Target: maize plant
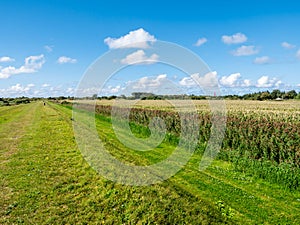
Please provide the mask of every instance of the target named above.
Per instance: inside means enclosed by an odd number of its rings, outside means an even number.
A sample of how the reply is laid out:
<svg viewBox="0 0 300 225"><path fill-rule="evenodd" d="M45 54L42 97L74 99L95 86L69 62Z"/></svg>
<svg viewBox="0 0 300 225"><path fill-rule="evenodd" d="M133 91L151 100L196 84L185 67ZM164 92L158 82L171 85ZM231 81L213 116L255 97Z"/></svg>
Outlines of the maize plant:
<svg viewBox="0 0 300 225"><path fill-rule="evenodd" d="M227 115L226 132L219 158L233 162L236 169L244 171L273 182L279 183L290 188L296 188L300 187L300 106L299 102L279 103L276 102L264 103L253 101L228 101L227 106L228 110ZM170 106L165 106L159 101L152 101L147 106L145 102L141 103L130 109L129 121L135 123L145 126L148 126L152 118L159 117L164 121L168 133L179 137L181 132L187 132L197 126L199 130L199 144L203 145L209 141L212 123L212 116L207 102L201 101L197 103L198 114L196 119L194 114L185 111L185 120L189 120L189 127L185 126L186 122L180 119L179 113ZM110 117L112 109L112 104L101 104L101 102L95 106L95 112ZM114 108L121 119L125 119L126 112L128 108L120 106ZM88 110L94 109L90 104L84 103L82 107ZM198 121L199 124L194 124L190 121Z"/></svg>

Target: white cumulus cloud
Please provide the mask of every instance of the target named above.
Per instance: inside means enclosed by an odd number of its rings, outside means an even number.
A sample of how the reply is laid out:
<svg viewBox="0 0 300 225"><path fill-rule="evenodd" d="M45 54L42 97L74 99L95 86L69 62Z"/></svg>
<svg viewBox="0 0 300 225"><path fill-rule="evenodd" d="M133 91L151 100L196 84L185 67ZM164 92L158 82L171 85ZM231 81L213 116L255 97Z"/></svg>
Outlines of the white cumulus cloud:
<svg viewBox="0 0 300 225"><path fill-rule="evenodd" d="M151 56L147 57L145 52L142 50L138 50L128 55L123 59L121 61L122 64L128 64L126 65L135 64L151 64L157 62L157 61L159 57L157 54L152 54Z"/></svg>
<svg viewBox="0 0 300 225"><path fill-rule="evenodd" d="M33 84L23 85L19 83L16 84L11 86L5 89L0 89L0 95L6 97L13 97L28 96L32 96L32 95L34 91L33 88L36 86Z"/></svg>
<svg viewBox="0 0 300 225"><path fill-rule="evenodd" d="M118 85L114 86L110 85L107 87L102 88L100 94L99 92L100 97L101 95L103 96L107 95L105 96L110 95L119 95L122 90L122 89L121 85Z"/></svg>
<svg viewBox="0 0 300 225"><path fill-rule="evenodd" d="M25 92L29 90L29 87L25 87L20 84L16 84L16 85L11 86L8 90L19 92Z"/></svg>
<svg viewBox="0 0 300 225"><path fill-rule="evenodd" d="M239 73L236 73L232 74L228 76L224 76L220 79L220 83L222 86L233 87L237 86L237 82L238 80L241 76L241 74Z"/></svg>
<svg viewBox="0 0 300 225"><path fill-rule="evenodd" d="M193 74L189 77L185 77L179 81L179 84L186 87L193 87L200 86L204 88L207 87L215 87L218 85L217 72L215 71L205 74L204 76L200 76L200 74L198 73Z"/></svg>
<svg viewBox="0 0 300 225"><path fill-rule="evenodd" d="M236 56L246 56L253 55L259 53L259 50L255 48L256 47L252 45L250 46L246 46L244 45L242 46L237 49L233 51L232 52L233 55Z"/></svg>
<svg viewBox="0 0 300 225"><path fill-rule="evenodd" d="M197 85L197 84L193 78L191 77L186 77L182 78L179 82L180 85L188 87L193 87Z"/></svg>
<svg viewBox="0 0 300 225"><path fill-rule="evenodd" d="M136 80L127 82L125 87L120 89L122 89L122 93L121 94L127 95L127 96L134 92L146 92L156 94L180 94L180 90L179 90L177 85L167 77L167 74L158 74L160 75L152 76L148 76L142 77Z"/></svg>
<svg viewBox="0 0 300 225"><path fill-rule="evenodd" d="M69 58L71 57L62 56L58 58L57 62L60 64L73 63L71 64L77 63L77 59Z"/></svg>
<svg viewBox="0 0 300 225"><path fill-rule="evenodd" d="M26 58L25 59L25 63L21 67L17 68L13 66L9 66L4 68L1 68L0 73L0 79L4 79L8 78L13 75L28 73L34 73L41 69L43 65L45 62L44 55L40 55L36 56L30 56Z"/></svg>
<svg viewBox="0 0 300 225"><path fill-rule="evenodd" d="M144 77L140 78L137 82L134 82L133 88L136 89L146 89L150 87L158 87L162 85L164 81L168 80L167 79L167 75L165 74L161 74L153 78L151 77Z"/></svg>
<svg viewBox="0 0 300 225"><path fill-rule="evenodd" d="M18 72L21 73L32 73L37 72L37 70L42 68L42 66L45 62L44 55L40 55L36 56L30 56L25 59L25 64L18 69Z"/></svg>
<svg viewBox="0 0 300 225"><path fill-rule="evenodd" d="M226 44L237 44L246 42L248 38L247 37L245 34L241 33L237 33L230 36L226 35L223 35L221 39L222 39L222 41Z"/></svg>
<svg viewBox="0 0 300 225"><path fill-rule="evenodd" d="M133 31L131 31L127 34L119 38L115 38L107 37L104 41L104 43L108 45L110 49L127 48L142 48L144 49L149 47L149 43L152 43L156 41L156 38L152 35L151 35L146 31L142 28Z"/></svg>
<svg viewBox="0 0 300 225"><path fill-rule="evenodd" d="M292 49L296 47L296 46L287 42L282 42L281 45L283 48L288 49Z"/></svg>
<svg viewBox="0 0 300 225"><path fill-rule="evenodd" d="M254 61L252 62L255 64L269 64L271 61L270 57L266 56L261 56L263 57L256 57Z"/></svg>
<svg viewBox="0 0 300 225"><path fill-rule="evenodd" d="M12 58L7 56L2 56L4 57L0 57L0 62L12 62L16 60Z"/></svg>
<svg viewBox="0 0 300 225"><path fill-rule="evenodd" d="M245 79L244 81L243 79L243 82L241 86L244 87L250 87L251 85L251 81L249 79Z"/></svg>
<svg viewBox="0 0 300 225"><path fill-rule="evenodd" d="M260 77L257 81L256 87L263 88L279 87L282 83L282 81L277 79L278 78L271 78L268 76L264 76Z"/></svg>
<svg viewBox="0 0 300 225"><path fill-rule="evenodd" d="M252 86L251 80L247 79L241 79L242 77L240 73L232 73L234 74L229 74L231 75L221 77L219 81L220 85L224 87L239 88L249 87Z"/></svg>
<svg viewBox="0 0 300 225"><path fill-rule="evenodd" d="M204 36L203 38L199 38L195 44L195 46L199 46L198 47L204 44L208 41Z"/></svg>

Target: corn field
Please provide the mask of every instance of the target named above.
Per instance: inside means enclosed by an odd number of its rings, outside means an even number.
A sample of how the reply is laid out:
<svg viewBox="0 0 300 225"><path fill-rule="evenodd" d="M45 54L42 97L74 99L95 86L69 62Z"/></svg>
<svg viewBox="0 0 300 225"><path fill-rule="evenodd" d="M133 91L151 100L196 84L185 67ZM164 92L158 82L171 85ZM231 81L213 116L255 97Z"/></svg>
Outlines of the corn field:
<svg viewBox="0 0 300 225"><path fill-rule="evenodd" d="M218 155L219 159L230 161L234 166L236 170L242 171L278 184L290 189L296 189L300 188L300 101L272 102L244 101L226 101L227 112L226 133L222 145L221 151ZM180 137L180 132L184 132L181 128L182 124L178 112L169 104L164 101L139 101L130 111L130 121L147 127L151 118L158 117L163 119L166 125L167 132L175 136ZM212 124L211 122L212 116L210 111L208 101L194 101L198 112L198 119L195 127L199 126L199 145L205 145L209 139ZM112 104L106 101L98 101L95 109L97 113L107 116L111 116ZM118 111L118 115L124 115L126 108L121 106L113 109ZM84 107L90 110L93 108L91 104L84 102ZM194 120L190 116L189 120ZM180 104L184 105L184 101Z"/></svg>

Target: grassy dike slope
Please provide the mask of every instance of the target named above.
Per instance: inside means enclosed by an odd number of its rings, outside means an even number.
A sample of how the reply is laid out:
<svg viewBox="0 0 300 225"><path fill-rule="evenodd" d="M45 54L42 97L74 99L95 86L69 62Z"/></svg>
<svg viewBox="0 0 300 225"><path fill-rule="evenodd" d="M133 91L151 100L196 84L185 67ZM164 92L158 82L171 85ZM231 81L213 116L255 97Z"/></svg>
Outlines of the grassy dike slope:
<svg viewBox="0 0 300 225"><path fill-rule="evenodd" d="M40 102L27 105L0 108L0 170L0 224L24 223L29 224L224 224L228 223L247 224L300 224L300 193L286 190L279 186L235 172L230 164L222 161L215 161L205 172L199 172L198 167L201 156L197 152L192 158L185 168L169 180L157 185L146 187L132 187L115 184L104 179L88 166L77 147L73 135L71 116L71 109L50 103L45 106ZM121 158L124 150L114 138L113 132L108 120L101 120L100 116L97 121L97 126L103 138L107 137L111 142L107 147L117 157ZM131 157L141 158L137 153ZM150 163L153 156L149 156Z"/></svg>
<svg viewBox="0 0 300 225"><path fill-rule="evenodd" d="M0 132L1 173L0 178L0 224L16 224L20 223L31 224L157 224L181 224L185 223L206 224L219 224L228 221L215 206L204 201L167 182L163 184L149 187L130 187L115 184L102 178L84 161L76 145L73 135L70 110L53 105L44 106L41 102L7 108L1 108L1 118L7 118L1 123Z"/></svg>

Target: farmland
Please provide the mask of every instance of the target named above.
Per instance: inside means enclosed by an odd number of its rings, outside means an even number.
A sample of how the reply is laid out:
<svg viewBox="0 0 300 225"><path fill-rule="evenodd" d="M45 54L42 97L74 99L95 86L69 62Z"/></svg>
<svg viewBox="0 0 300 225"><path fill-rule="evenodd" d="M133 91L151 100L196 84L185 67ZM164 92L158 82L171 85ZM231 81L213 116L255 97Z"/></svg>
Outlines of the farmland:
<svg viewBox="0 0 300 225"><path fill-rule="evenodd" d="M175 175L161 183L141 187L118 184L104 178L91 168L82 155L74 137L71 105L48 102L45 107L42 102L37 101L26 105L6 106L0 107L0 179L0 224L76 224L230 224L299 224L300 204L300 101L226 101L227 117L225 137L223 141L221 151L211 165L205 171L199 171L199 163L210 135L211 119L208 101L194 101L200 120L200 137L195 152L187 164ZM111 125L110 112L113 101L103 100L97 102L95 122L100 139L105 140L105 147L116 158L138 165L149 165L161 160L171 153L178 144L180 125L173 107L164 101L138 101L130 115L131 129L134 134L142 138L149 137L148 122L154 116L165 119L168 135L159 146L152 151L142 152L125 148L118 140ZM92 102L81 101L82 106L89 110ZM184 101L177 103L184 108ZM83 115L90 111L82 111Z"/></svg>

